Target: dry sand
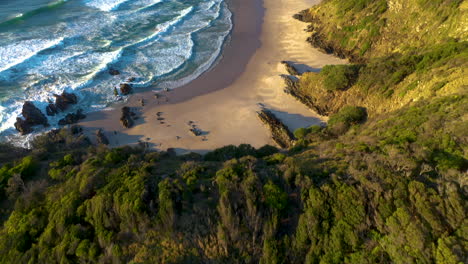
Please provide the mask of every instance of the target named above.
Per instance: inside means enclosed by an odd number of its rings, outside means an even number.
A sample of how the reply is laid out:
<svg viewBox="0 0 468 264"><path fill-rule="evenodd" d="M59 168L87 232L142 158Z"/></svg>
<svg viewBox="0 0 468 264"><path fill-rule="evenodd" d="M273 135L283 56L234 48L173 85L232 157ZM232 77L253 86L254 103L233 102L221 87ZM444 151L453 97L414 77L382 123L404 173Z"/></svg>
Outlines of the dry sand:
<svg viewBox="0 0 468 264"><path fill-rule="evenodd" d="M148 142L150 147L162 150L174 147L178 153L193 151L201 153L230 144L236 145L246 143L256 147L274 143L271 139L269 130L258 119L256 113L259 103L274 111L291 130L321 123L322 118L283 92L284 84L279 75L286 73L281 61L286 60L305 65L312 70L318 70L327 64L340 64L346 61L322 53L312 47L305 41L308 35L304 30L306 24L293 19L292 15L321 1L319 0L230 0L229 6L233 13L234 26L230 40L225 46L222 57L217 65L187 85L163 93L168 99L167 103L164 98L155 99L153 91L136 92L125 105L135 108L140 118L136 121L135 126L129 129L123 128L119 121L121 105L116 105L114 110L96 112L89 114L87 119L80 123L89 134L94 134L98 128L103 128L112 146L117 146L136 143L140 141ZM190 121L203 131L203 136L195 136L188 131ZM158 120L157 112L161 112L160 117L165 120ZM141 107L141 97L145 102L145 106Z"/></svg>

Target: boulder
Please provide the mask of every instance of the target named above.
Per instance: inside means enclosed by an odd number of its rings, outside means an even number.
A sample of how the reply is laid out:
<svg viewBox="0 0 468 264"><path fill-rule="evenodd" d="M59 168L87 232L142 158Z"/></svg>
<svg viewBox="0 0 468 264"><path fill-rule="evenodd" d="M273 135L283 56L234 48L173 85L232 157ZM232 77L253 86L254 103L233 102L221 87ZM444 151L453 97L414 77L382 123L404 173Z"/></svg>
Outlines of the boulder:
<svg viewBox="0 0 468 264"><path fill-rule="evenodd" d="M29 125L26 121L19 117L17 117L17 120L14 125L17 131L19 131L21 135L25 135L30 133L33 131L30 124Z"/></svg>
<svg viewBox="0 0 468 264"><path fill-rule="evenodd" d="M103 129L99 129L96 133L97 141L98 144L102 144L107 145L109 144L109 140L107 138L104 134L102 130Z"/></svg>
<svg viewBox="0 0 468 264"><path fill-rule="evenodd" d="M55 98L55 107L62 111L66 110L71 104L75 104L78 102L76 94L64 92L60 95L55 94L53 95Z"/></svg>
<svg viewBox="0 0 468 264"><path fill-rule="evenodd" d="M22 114L24 118L17 117L17 119L14 125L17 131L18 131L23 135L30 133L33 131L32 126L38 125L49 126L48 121L46 117L32 102L28 101L26 101L23 106L22 110Z"/></svg>
<svg viewBox="0 0 468 264"><path fill-rule="evenodd" d="M118 75L121 73L117 70L113 68L110 68L109 70L109 74L113 76Z"/></svg>
<svg viewBox="0 0 468 264"><path fill-rule="evenodd" d="M131 93L132 91L132 86L130 84L126 83L122 83L121 85L120 83L120 91L122 95L127 95Z"/></svg>
<svg viewBox="0 0 468 264"><path fill-rule="evenodd" d="M193 135L198 136L202 135L202 131L200 129L196 128L193 128L189 129L190 133L191 131Z"/></svg>
<svg viewBox="0 0 468 264"><path fill-rule="evenodd" d="M122 112L120 120L122 125L126 128L129 128L133 126L133 124L132 113L134 116L134 113L130 111L130 108L125 106L125 107L122 108Z"/></svg>
<svg viewBox="0 0 468 264"><path fill-rule="evenodd" d="M66 115L63 119L59 120L58 124L61 125L74 124L83 119L87 116L82 113L82 109L78 109L75 113L70 113Z"/></svg>
<svg viewBox="0 0 468 264"><path fill-rule="evenodd" d="M48 126L48 121L45 115L31 102L30 101L26 101L23 106L22 110L22 114L26 122L31 126L38 125Z"/></svg>

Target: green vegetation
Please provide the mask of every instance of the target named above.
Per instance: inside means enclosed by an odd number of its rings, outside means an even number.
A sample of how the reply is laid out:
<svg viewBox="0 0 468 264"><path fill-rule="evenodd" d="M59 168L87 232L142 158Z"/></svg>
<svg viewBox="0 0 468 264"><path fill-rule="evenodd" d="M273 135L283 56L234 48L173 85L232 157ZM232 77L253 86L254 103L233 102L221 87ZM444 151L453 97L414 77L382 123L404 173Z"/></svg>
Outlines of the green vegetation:
<svg viewBox="0 0 468 264"><path fill-rule="evenodd" d="M321 131L322 129L322 127L317 125L313 125L308 128L300 128L295 131L294 132L294 136L298 139L304 139L308 134L313 133L317 133Z"/></svg>
<svg viewBox="0 0 468 264"><path fill-rule="evenodd" d="M351 0L328 0L308 11L320 18L315 27L340 48L358 50L366 61L360 65L327 66L319 73L305 73L299 78L298 89L308 97L308 101L331 113L327 127L315 126L297 129L293 135L299 140L288 150L280 151L271 145L256 149L249 145L227 146L203 155L195 154L176 156L171 152L153 152L139 146L109 149L104 146L93 146L77 127L58 130L36 138L30 151L0 144L0 222L0 263L357 263L464 263L468 257L468 213L466 173L468 169L467 113L468 105L466 70L468 63L468 44L458 24L467 8L466 1L444 0Z"/></svg>
<svg viewBox="0 0 468 264"><path fill-rule="evenodd" d="M462 173L467 167L462 145L451 134L451 126L446 130L434 127L434 120L425 116L426 112L436 113L435 119L445 125L453 120L441 113L446 109L456 108L467 101L465 97L452 97L428 104L422 103L376 121L370 121L354 129L360 131L337 137L331 134L328 128L311 127L303 138L306 147L299 152L279 153L272 147L260 148L271 151L271 155L251 156L261 151L245 145L216 150L202 158L198 155L175 156L164 152L145 152L143 147L108 149L102 146L44 153L42 149L36 149L24 159L2 165L0 172L16 173L6 185L8 206L2 211L4 222L0 234L0 262L69 263L297 263L391 263L442 262L448 259L456 263L466 258L466 194L461 183ZM351 122L357 121L353 107L334 118ZM433 129L436 138L425 135L427 129ZM64 128L60 134L68 138L72 133ZM225 161L227 152L237 156ZM453 129L464 129L455 123ZM460 163L450 158L457 156ZM47 137L37 139L44 143Z"/></svg>
<svg viewBox="0 0 468 264"><path fill-rule="evenodd" d="M329 91L344 90L352 86L356 79L357 79L357 75L359 70L359 66L353 65L327 65L321 70L321 75L323 75L324 81L323 83L325 88Z"/></svg>
<svg viewBox="0 0 468 264"><path fill-rule="evenodd" d="M352 106L345 106L339 110L336 114L333 114L330 118L328 122L328 126L330 130L341 130L338 134L342 134L349 129L350 126L364 122L367 118L367 114L365 108Z"/></svg>
<svg viewBox="0 0 468 264"><path fill-rule="evenodd" d="M307 10L307 16L314 25L314 31L321 41L312 43L319 45L325 44L332 47L336 50L342 50L346 54L352 54L355 59L360 58L366 59L389 55L397 51L406 51L416 48L443 43L450 39L466 40L466 21L467 13L466 3L462 0L395 0L391 1L383 0L328 0L319 5Z"/></svg>

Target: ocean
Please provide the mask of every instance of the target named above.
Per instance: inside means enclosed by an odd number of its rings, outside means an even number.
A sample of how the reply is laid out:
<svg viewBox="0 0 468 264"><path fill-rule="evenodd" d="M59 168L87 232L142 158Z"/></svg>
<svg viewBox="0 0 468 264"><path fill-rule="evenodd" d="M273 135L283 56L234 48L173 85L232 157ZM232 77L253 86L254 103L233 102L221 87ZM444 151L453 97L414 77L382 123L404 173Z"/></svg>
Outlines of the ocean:
<svg viewBox="0 0 468 264"><path fill-rule="evenodd" d="M49 100L53 100L53 94L59 94L65 91L75 93L79 99L79 104L55 117L48 117L52 128L57 127L58 120L68 113L80 108L87 112L103 109L118 99L113 92L114 88L131 77L135 78L133 85L135 90L151 86L157 88L175 88L191 81L210 68L219 56L224 42L232 27L231 14L224 0L34 0L0 0L0 140L28 140L15 132L14 123L25 101L31 101L44 113ZM120 70L120 75L109 75L110 68Z"/></svg>

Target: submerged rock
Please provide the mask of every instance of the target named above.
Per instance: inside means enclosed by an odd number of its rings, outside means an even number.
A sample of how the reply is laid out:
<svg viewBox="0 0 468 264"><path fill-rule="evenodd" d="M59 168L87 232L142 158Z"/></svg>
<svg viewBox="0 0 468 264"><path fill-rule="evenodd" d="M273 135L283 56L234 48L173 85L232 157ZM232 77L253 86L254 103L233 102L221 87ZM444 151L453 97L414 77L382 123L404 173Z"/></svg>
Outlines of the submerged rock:
<svg viewBox="0 0 468 264"><path fill-rule="evenodd" d="M122 108L122 112L120 120L121 124L126 128L129 128L133 126L133 123L132 114L135 115L130 109L130 108L126 106Z"/></svg>
<svg viewBox="0 0 468 264"><path fill-rule="evenodd" d="M59 120L58 124L61 125L74 124L83 119L87 116L82 113L82 109L78 109L75 113L70 113L66 115L63 119Z"/></svg>
<svg viewBox="0 0 468 264"><path fill-rule="evenodd" d="M121 85L120 83L120 91L122 95L127 95L131 93L132 91L132 86L130 84L126 83L122 83Z"/></svg>
<svg viewBox="0 0 468 264"><path fill-rule="evenodd" d="M110 68L109 70L109 74L113 76L118 75L120 75L120 72L117 70L113 68Z"/></svg>

